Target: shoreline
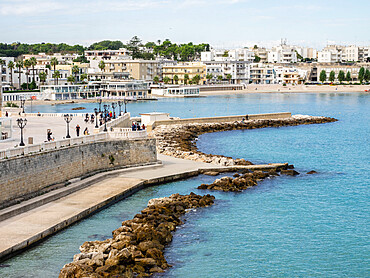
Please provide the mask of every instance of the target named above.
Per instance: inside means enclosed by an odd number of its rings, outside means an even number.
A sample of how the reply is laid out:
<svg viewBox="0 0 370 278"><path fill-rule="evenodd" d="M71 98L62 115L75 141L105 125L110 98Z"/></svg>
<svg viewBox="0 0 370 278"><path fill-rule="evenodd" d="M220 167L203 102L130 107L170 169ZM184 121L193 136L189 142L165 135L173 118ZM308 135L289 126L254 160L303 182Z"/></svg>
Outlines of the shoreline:
<svg viewBox="0 0 370 278"><path fill-rule="evenodd" d="M248 94L265 93L269 94L280 93L284 94L295 93L316 93L320 94L331 93L370 93L370 85L294 85L296 86L290 85L285 86L272 84L273 85L259 85L249 84L246 89L240 90L211 91L200 92L199 96L202 97L218 95L239 95ZM33 100L31 105L59 105L68 104L91 103L97 103L96 99L75 99L73 100L50 100L46 101L40 100ZM102 99L102 102L110 102L117 101L119 100L107 99ZM155 99L147 98L149 99L137 100L140 101L155 101ZM18 101L10 101L19 105L21 103Z"/></svg>

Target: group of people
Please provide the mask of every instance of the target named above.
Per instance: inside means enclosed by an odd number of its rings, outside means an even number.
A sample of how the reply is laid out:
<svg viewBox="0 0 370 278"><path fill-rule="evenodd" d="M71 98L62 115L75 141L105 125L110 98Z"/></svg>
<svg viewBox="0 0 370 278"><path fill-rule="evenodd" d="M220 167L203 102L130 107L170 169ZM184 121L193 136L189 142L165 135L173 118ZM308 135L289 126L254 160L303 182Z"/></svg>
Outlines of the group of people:
<svg viewBox="0 0 370 278"><path fill-rule="evenodd" d="M140 125L139 123L135 122L133 122L132 125L132 131L134 131L145 130L145 126L144 124Z"/></svg>

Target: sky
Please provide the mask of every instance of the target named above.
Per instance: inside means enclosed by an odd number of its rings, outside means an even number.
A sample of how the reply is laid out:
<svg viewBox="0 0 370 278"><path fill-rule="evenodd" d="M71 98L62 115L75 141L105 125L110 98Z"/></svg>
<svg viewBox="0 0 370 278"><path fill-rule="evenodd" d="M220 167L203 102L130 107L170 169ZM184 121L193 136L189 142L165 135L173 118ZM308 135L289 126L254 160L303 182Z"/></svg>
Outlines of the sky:
<svg viewBox="0 0 370 278"><path fill-rule="evenodd" d="M328 44L345 44L370 45L370 0L268 0L182 0L23 0L0 0L0 42L7 43L17 42L32 43L48 42L89 45L100 40L120 40L126 42L136 34L143 42L169 39L177 43L209 43L216 48L231 48L257 45L269 47L279 44L282 38L286 38L289 44L314 47L319 49Z"/></svg>

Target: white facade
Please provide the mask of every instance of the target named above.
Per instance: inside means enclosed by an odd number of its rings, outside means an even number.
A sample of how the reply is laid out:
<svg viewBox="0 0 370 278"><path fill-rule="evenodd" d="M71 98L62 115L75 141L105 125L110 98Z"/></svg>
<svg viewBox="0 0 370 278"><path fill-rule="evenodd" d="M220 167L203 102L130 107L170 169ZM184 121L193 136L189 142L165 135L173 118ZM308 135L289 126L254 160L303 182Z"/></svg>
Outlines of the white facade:
<svg viewBox="0 0 370 278"><path fill-rule="evenodd" d="M359 47L354 45L350 45L352 46L347 46L343 48L342 53L342 61L359 61Z"/></svg>
<svg viewBox="0 0 370 278"><path fill-rule="evenodd" d="M244 48L239 48L241 49L225 50L216 50L212 49L211 51L201 52L201 61L217 61L221 62L228 61L238 61L253 62L255 57L254 52L253 52L248 49Z"/></svg>
<svg viewBox="0 0 370 278"><path fill-rule="evenodd" d="M129 60L133 58L129 55L129 53L128 49L123 48L118 49L120 50L89 50L84 52L85 56L89 61L96 60Z"/></svg>
<svg viewBox="0 0 370 278"><path fill-rule="evenodd" d="M152 94L155 95L169 97L188 97L199 96L200 91L200 87L194 86L170 86L172 87L164 88L159 88L153 87L151 90Z"/></svg>
<svg viewBox="0 0 370 278"><path fill-rule="evenodd" d="M275 47L268 51L267 56L267 62L270 63L294 63L298 61L296 51L291 47L284 45L280 45L282 46Z"/></svg>
<svg viewBox="0 0 370 278"><path fill-rule="evenodd" d="M336 63L341 61L341 52L340 52L336 50L326 50L322 51L319 51L318 54L318 62L321 63Z"/></svg>

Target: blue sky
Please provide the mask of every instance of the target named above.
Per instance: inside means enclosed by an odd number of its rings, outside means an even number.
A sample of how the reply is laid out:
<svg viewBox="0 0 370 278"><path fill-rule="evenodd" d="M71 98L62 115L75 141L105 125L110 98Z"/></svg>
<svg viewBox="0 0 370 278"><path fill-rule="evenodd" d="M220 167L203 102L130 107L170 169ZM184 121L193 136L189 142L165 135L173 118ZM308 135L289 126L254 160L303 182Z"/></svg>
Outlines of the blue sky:
<svg viewBox="0 0 370 278"><path fill-rule="evenodd" d="M330 43L370 45L370 0L312 0L308 1L276 0L215 0L211 1L199 0L92 0L0 0L0 42L13 42L17 41L30 43L41 42L62 42L87 45L104 39L128 41L135 34L145 42L169 39L174 42L182 43L191 41L195 43L207 42L218 48L249 46L255 44L269 46L278 44L281 38L287 38L289 43L320 48Z"/></svg>

